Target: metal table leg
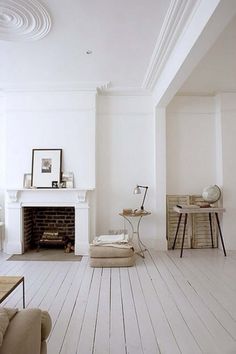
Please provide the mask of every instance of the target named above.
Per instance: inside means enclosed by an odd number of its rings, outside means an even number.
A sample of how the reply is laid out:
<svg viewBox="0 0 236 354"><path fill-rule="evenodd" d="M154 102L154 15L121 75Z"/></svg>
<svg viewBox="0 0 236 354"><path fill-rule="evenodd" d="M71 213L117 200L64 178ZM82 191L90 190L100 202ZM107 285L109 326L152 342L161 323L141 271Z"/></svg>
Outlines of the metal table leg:
<svg viewBox="0 0 236 354"><path fill-rule="evenodd" d="M174 250L176 242L179 229L182 217L182 212L180 215L179 213L179 218L176 232L173 245L172 248L172 250Z"/></svg>
<svg viewBox="0 0 236 354"><path fill-rule="evenodd" d="M25 308L25 289L24 276L23 278L23 283L22 281L23 291L23 308Z"/></svg>
<svg viewBox="0 0 236 354"><path fill-rule="evenodd" d="M221 240L223 250L224 254L225 257L226 255L225 247L224 245L223 236L221 230L220 224L218 216L218 213L215 213L216 218L218 227Z"/></svg>
<svg viewBox="0 0 236 354"><path fill-rule="evenodd" d="M135 234L137 235L137 242L139 249L138 253L137 250L135 253L142 257L143 258L145 258L144 252L148 249L147 248L143 243L140 238L139 232L140 222L142 218L142 214L139 218L136 230L133 225L133 224L129 218L125 216L123 216L128 222L130 224L132 231L132 235L131 239L132 241Z"/></svg>
<svg viewBox="0 0 236 354"><path fill-rule="evenodd" d="M182 258L183 250L185 235L186 228L188 215L186 212L185 217L184 226L183 233L182 244L181 249L180 258Z"/></svg>
<svg viewBox="0 0 236 354"><path fill-rule="evenodd" d="M209 213L209 217L210 227L211 236L212 248L214 248L213 237L212 222L211 213Z"/></svg>

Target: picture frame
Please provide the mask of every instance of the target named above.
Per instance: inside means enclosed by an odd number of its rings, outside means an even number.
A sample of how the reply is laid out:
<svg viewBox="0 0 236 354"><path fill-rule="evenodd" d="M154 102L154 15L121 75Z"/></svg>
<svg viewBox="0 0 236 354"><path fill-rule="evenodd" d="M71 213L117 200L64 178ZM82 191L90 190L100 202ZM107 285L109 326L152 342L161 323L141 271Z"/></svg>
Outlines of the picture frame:
<svg viewBox="0 0 236 354"><path fill-rule="evenodd" d="M74 188L74 177L73 172L63 172L62 175L62 182L64 186L63 188Z"/></svg>
<svg viewBox="0 0 236 354"><path fill-rule="evenodd" d="M31 178L31 173L25 173L24 175L23 184L23 188L29 189L30 187L31 189L31 182L32 176Z"/></svg>
<svg viewBox="0 0 236 354"><path fill-rule="evenodd" d="M35 188L52 188L56 181L59 186L61 180L61 176L62 154L62 149L32 149L32 177L31 186Z"/></svg>

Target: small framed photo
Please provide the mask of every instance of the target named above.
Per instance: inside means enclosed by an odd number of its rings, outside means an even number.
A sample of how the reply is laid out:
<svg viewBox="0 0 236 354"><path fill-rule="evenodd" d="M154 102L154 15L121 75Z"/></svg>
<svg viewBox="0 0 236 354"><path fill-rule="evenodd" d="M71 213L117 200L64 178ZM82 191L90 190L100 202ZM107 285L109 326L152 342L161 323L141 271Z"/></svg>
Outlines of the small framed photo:
<svg viewBox="0 0 236 354"><path fill-rule="evenodd" d="M52 188L52 182L58 181L57 182L59 186L61 179L61 173L62 153L62 149L32 149L32 177L31 186L38 188Z"/></svg>
<svg viewBox="0 0 236 354"><path fill-rule="evenodd" d="M66 182L62 180L62 182L60 184L60 188L66 188Z"/></svg>
<svg viewBox="0 0 236 354"><path fill-rule="evenodd" d="M63 172L62 175L62 183L64 184L64 188L74 188L74 179L73 172Z"/></svg>
<svg viewBox="0 0 236 354"><path fill-rule="evenodd" d="M25 175L24 173L23 187L28 189L31 188L31 175L30 173L26 173Z"/></svg>
<svg viewBox="0 0 236 354"><path fill-rule="evenodd" d="M52 181L52 188L59 188L58 183L58 181Z"/></svg>

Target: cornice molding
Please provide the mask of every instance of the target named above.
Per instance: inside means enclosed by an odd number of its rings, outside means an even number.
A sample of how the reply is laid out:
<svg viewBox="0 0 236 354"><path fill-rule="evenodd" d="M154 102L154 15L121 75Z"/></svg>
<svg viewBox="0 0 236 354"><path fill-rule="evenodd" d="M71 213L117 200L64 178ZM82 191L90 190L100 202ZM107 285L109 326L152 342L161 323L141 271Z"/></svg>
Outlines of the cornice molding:
<svg viewBox="0 0 236 354"><path fill-rule="evenodd" d="M104 96L151 96L151 91L143 88L124 88L120 87L115 88L115 87L113 88L109 88L101 90L98 90L99 94L99 95Z"/></svg>
<svg viewBox="0 0 236 354"><path fill-rule="evenodd" d="M34 83L22 85L20 84L2 84L1 93L19 93L28 92L33 93L42 92L80 92L95 93L105 90L107 90L110 84L109 82L74 82L54 83L43 82L41 83Z"/></svg>
<svg viewBox="0 0 236 354"><path fill-rule="evenodd" d="M97 94L100 96L151 96L151 91L143 88L137 88L129 87L131 88L120 87L116 87L112 88L110 82L66 82L64 83L39 83L22 85L20 84L3 84L3 87L0 91L1 94L8 93L21 93L28 92L32 93L45 92L55 93L66 92L75 92L92 93Z"/></svg>
<svg viewBox="0 0 236 354"><path fill-rule="evenodd" d="M0 5L0 39L10 41L33 41L38 40L42 38L48 34L51 28L51 18L48 12L44 6L37 0L3 0Z"/></svg>
<svg viewBox="0 0 236 354"><path fill-rule="evenodd" d="M143 88L148 89L152 91L159 77L164 66L168 60L170 54L173 50L177 41L178 40L188 24L193 14L196 10L202 0L172 0L163 23L160 33L158 38L142 85Z"/></svg>

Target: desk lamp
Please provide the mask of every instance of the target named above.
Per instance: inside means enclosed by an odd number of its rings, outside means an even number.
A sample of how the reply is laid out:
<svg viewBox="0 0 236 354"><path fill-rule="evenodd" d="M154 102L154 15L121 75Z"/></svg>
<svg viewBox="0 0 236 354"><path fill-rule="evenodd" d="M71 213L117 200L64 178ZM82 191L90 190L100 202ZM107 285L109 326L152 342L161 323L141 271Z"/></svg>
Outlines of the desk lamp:
<svg viewBox="0 0 236 354"><path fill-rule="evenodd" d="M145 186L137 185L135 188L133 193L136 194L141 194L141 188L144 188L145 190L145 191L141 207L140 209L143 211L144 209L144 204L147 192L148 186Z"/></svg>

